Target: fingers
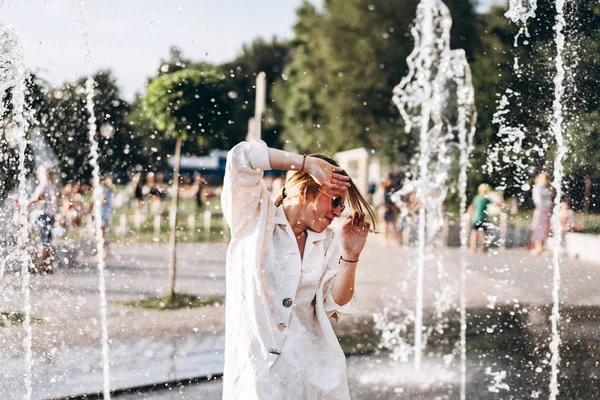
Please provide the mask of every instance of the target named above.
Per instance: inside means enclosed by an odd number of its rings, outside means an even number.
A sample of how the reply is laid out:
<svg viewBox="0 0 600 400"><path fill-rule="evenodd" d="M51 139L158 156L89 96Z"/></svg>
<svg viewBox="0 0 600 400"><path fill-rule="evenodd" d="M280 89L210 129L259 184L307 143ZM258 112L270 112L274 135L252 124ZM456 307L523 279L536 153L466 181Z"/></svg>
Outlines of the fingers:
<svg viewBox="0 0 600 400"><path fill-rule="evenodd" d="M364 212L360 212L357 210L355 210L353 215L352 217L353 225L356 226L363 226L365 223L365 214Z"/></svg>
<svg viewBox="0 0 600 400"><path fill-rule="evenodd" d="M339 180L332 180L330 188L334 190L339 190L346 191L351 186L348 182L344 182Z"/></svg>
<svg viewBox="0 0 600 400"><path fill-rule="evenodd" d="M341 173L345 170L338 167L334 167L333 173L332 176L332 181L336 181L338 185L346 187L350 187L351 186L350 181L350 177Z"/></svg>

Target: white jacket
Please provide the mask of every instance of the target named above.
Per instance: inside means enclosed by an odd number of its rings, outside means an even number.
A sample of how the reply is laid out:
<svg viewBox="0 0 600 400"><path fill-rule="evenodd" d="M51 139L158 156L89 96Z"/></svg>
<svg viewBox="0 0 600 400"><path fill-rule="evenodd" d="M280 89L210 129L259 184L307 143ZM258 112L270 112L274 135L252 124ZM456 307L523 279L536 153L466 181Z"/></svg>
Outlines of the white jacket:
<svg viewBox="0 0 600 400"><path fill-rule="evenodd" d="M225 342L224 399L261 399L270 398L263 390L263 384L269 380L269 370L280 354L287 335L287 329L302 271L312 268L320 268L322 272L314 302L315 312L322 334L319 340L326 341L329 348L341 351L329 318L339 318L356 311L350 303L340 306L335 303L331 294L331 287L337 271L341 249L338 237L331 228L319 233L308 230L304 258L300 259L298 247L289 223L282 208L274 205L262 179L264 170L271 169L267 146L261 141L239 143L228 154L224 185L221 197L223 213L231 229L231 241L228 248L226 272L226 319Z"/></svg>

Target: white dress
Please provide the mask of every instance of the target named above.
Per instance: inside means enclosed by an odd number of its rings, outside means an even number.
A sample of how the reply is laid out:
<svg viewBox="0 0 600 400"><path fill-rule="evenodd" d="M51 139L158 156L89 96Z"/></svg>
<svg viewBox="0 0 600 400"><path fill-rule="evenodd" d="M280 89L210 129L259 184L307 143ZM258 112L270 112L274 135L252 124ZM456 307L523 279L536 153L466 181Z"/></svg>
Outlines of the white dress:
<svg viewBox="0 0 600 400"><path fill-rule="evenodd" d="M338 261L341 251L338 238L330 228L320 233L308 230L304 256L301 260L294 234L282 208L274 205L262 179L262 170L270 169L267 146L261 141L239 143L229 152L222 198L223 211L233 233L227 254L226 295L225 363L223 400L246 399L349 399L345 358L328 318L341 318L356 311L351 303L341 306L335 303L331 294L331 287L338 268Z"/></svg>

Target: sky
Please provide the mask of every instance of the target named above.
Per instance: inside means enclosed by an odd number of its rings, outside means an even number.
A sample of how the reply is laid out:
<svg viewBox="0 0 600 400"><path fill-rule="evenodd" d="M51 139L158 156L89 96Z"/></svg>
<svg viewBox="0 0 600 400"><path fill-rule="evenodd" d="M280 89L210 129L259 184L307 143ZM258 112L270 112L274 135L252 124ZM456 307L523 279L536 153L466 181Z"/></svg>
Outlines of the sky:
<svg viewBox="0 0 600 400"><path fill-rule="evenodd" d="M301 0L86 0L85 7L92 73L104 67L112 70L125 98L131 100L136 92L142 93L148 77L153 76L161 60L168 58L170 47L174 45L182 49L184 57L197 61L220 63L231 60L241 53L242 45L259 36L269 40L274 36L282 39L291 38L296 8L301 4ZM84 42L84 27L81 16L79 0L0 0L0 24L14 26L23 48L26 65L37 75L55 85L72 82L86 74ZM316 4L321 4L321 0L310 0ZM481 0L486 3L499 0Z"/></svg>
<svg viewBox="0 0 600 400"><path fill-rule="evenodd" d="M170 47L174 45L182 49L184 56L193 60L220 63L230 60L241 54L242 45L259 36L269 40L274 36L283 39L292 37L292 27L295 21L295 10L301 4L300 0L87 0L85 6L91 54L91 68L93 72L101 68L110 68L114 73L126 99L131 100L136 92L143 92L147 78L153 75L159 66L160 60L168 58ZM81 17L79 0L0 0L0 24L14 26L23 48L26 65L34 72L54 85L71 82L85 75L84 29Z"/></svg>

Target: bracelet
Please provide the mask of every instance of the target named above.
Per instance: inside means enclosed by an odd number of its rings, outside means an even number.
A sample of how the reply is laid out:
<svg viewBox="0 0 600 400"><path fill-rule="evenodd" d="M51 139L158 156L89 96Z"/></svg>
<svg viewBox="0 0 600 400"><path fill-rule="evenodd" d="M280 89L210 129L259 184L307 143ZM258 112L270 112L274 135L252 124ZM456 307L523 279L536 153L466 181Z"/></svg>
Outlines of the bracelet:
<svg viewBox="0 0 600 400"><path fill-rule="evenodd" d="M338 261L338 265L339 263L340 265L341 261L344 261L348 263L356 263L360 260L358 259L353 261L344 259L341 255Z"/></svg>
<svg viewBox="0 0 600 400"><path fill-rule="evenodd" d="M303 161L302 166L300 172L303 172L304 170L305 163L307 155L305 152L303 156Z"/></svg>

